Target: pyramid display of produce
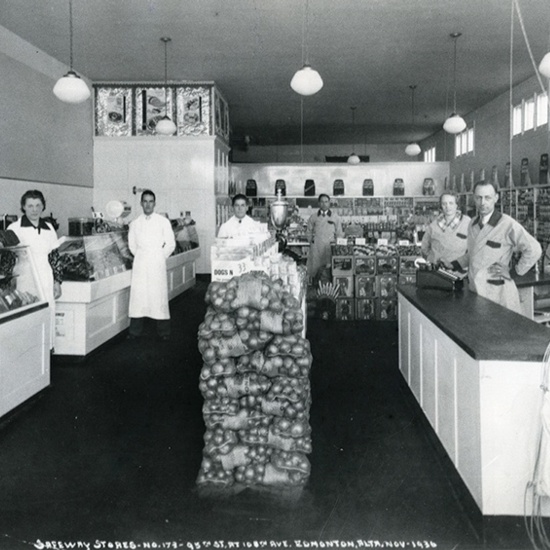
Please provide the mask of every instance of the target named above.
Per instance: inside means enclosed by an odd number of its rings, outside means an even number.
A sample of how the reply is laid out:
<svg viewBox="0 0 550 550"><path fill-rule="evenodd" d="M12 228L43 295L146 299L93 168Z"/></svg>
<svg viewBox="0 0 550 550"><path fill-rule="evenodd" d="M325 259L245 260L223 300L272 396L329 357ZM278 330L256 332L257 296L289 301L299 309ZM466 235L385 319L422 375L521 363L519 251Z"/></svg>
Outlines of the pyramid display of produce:
<svg viewBox="0 0 550 550"><path fill-rule="evenodd" d="M197 479L199 487L231 488L262 487L276 488L302 487L310 475L310 464L306 455L311 453L311 429L308 421L311 399L309 375L312 361L309 343L303 336L304 320L299 300L284 289L281 280L273 280L261 272L251 272L224 282L211 282L206 295L207 309L204 321L199 327L198 344L203 360L199 386L204 398L203 415L206 428L202 463Z"/></svg>

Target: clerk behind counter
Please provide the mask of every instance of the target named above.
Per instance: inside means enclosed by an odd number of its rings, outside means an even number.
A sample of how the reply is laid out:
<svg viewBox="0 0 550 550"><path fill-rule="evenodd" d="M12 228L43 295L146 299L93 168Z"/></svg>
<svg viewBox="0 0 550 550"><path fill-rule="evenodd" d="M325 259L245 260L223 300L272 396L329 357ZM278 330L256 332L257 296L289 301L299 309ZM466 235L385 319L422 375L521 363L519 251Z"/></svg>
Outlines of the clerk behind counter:
<svg viewBox="0 0 550 550"><path fill-rule="evenodd" d="M516 312L521 313L519 294L516 286L510 275L511 258L514 253L522 254L515 266L516 273L521 276L526 274L541 256L541 247L537 240L532 236L516 221L511 217L494 209L500 194L491 182L480 181L474 185L474 196L477 212L468 229L467 250L466 254L451 263L452 268L459 270L469 267L469 288L478 294Z"/></svg>
<svg viewBox="0 0 550 550"><path fill-rule="evenodd" d="M458 198L456 194L450 191L446 191L441 194L439 201L440 205L440 213L435 220L430 223L422 239L421 247L424 258L430 263L435 264L442 263L444 264L449 263L465 254L467 249L467 237L468 227L471 221L470 217L462 213L458 207Z"/></svg>
<svg viewBox="0 0 550 550"><path fill-rule="evenodd" d="M258 223L246 214L247 210L247 197L242 194L236 194L232 200L232 204L234 215L221 226L218 232L218 238L229 238L243 236L252 233L258 232Z"/></svg>

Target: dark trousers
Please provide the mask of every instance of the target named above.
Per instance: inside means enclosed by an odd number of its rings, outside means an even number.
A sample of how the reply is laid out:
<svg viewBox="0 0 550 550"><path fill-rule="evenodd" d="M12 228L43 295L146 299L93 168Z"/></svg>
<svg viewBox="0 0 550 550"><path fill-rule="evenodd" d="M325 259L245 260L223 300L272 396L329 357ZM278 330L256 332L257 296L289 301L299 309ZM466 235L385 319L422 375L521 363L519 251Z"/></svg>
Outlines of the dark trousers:
<svg viewBox="0 0 550 550"><path fill-rule="evenodd" d="M138 337L143 333L144 323L144 316L139 318L130 318L129 334L133 336ZM158 336L161 337L170 336L171 327L170 324L170 319L164 319L162 320L156 320L157 330Z"/></svg>

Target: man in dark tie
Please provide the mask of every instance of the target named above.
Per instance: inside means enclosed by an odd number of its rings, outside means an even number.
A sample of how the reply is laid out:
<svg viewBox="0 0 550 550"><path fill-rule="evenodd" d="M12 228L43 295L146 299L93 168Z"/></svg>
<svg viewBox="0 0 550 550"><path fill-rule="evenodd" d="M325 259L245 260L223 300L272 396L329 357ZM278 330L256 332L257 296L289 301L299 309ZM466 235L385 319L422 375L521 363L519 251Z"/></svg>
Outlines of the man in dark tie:
<svg viewBox="0 0 550 550"><path fill-rule="evenodd" d="M521 313L521 307L518 290L510 274L511 268L520 276L526 274L541 256L541 247L537 240L527 232L525 228L510 216L503 214L495 208L499 195L496 188L491 182L481 181L475 184L473 193L477 211L477 215L469 225L466 255L451 263L454 269L469 268L469 288L478 294L514 311ZM510 267L513 253L519 253L520 257L514 268Z"/></svg>

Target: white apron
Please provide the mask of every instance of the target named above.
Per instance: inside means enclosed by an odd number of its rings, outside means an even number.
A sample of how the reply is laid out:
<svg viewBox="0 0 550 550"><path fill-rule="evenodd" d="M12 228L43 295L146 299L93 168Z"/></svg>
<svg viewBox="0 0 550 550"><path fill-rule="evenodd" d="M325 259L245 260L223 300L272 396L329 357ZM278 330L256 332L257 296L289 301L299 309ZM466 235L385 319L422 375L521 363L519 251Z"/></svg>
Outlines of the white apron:
<svg viewBox="0 0 550 550"><path fill-rule="evenodd" d="M338 216L332 211L331 215L322 216L317 213L313 214L308 221L308 239L311 243L307 260L307 273L310 278L314 278L320 269L331 263L331 243L335 242L337 237L342 237L342 232L341 223Z"/></svg>
<svg viewBox="0 0 550 550"><path fill-rule="evenodd" d="M168 291L166 265L166 259L173 251L175 247L175 238L169 221L156 213L148 217L142 215L130 224L129 239L129 247L134 256L130 294L129 316L134 318L147 317L159 320L170 318L168 302Z"/></svg>
<svg viewBox="0 0 550 550"><path fill-rule="evenodd" d="M48 257L50 252L59 246L57 236L53 226L46 221L46 225L50 228L49 230L41 229L39 233L35 227L21 227L21 218L15 222L9 225L9 229L14 231L18 237L22 245L28 246L36 269L39 284L41 288L44 298L48 302L50 309L50 348L53 348L55 336L55 314L54 281L53 274ZM17 280L17 287L19 290L28 291L33 294L34 285L32 273L26 270L18 270L19 266L16 266Z"/></svg>

